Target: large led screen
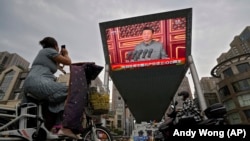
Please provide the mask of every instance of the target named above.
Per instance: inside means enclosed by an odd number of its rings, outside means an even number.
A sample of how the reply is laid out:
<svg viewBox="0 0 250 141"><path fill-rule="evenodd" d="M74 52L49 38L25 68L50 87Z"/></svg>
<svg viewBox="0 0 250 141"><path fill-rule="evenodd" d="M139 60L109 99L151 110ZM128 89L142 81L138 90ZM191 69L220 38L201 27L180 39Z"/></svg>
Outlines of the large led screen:
<svg viewBox="0 0 250 141"><path fill-rule="evenodd" d="M105 61L108 66L109 74L115 87L120 94L137 122L146 121L148 122L153 120L160 121L162 118L184 77L189 66L187 59L191 52L192 8L184 9L134 17L99 23L103 46Z"/></svg>
<svg viewBox="0 0 250 141"><path fill-rule="evenodd" d="M187 53L188 53L187 44L190 22L189 11L192 9L183 9L185 10L180 10L136 17L106 22L100 23L101 33L104 47L105 59L110 66L111 71L117 71L131 69L138 69L148 67L164 66L175 65L182 65L186 63Z"/></svg>

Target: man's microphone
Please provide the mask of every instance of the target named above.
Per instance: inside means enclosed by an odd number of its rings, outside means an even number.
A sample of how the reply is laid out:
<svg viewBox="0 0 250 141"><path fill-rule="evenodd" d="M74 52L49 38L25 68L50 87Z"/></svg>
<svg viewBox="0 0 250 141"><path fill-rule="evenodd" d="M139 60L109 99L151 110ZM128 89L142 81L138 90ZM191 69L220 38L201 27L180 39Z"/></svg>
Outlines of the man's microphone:
<svg viewBox="0 0 250 141"><path fill-rule="evenodd" d="M139 50L137 56L136 55L136 60L138 60L139 59L141 54L142 54L143 50L141 50L143 49Z"/></svg>
<svg viewBox="0 0 250 141"><path fill-rule="evenodd" d="M129 51L126 57L126 60L130 60L133 53L133 51Z"/></svg>
<svg viewBox="0 0 250 141"><path fill-rule="evenodd" d="M145 57L148 52L148 49L145 49L143 52L142 58L146 58Z"/></svg>
<svg viewBox="0 0 250 141"><path fill-rule="evenodd" d="M131 57L134 61L135 59L135 58L138 52L136 49L132 54L132 57Z"/></svg>
<svg viewBox="0 0 250 141"><path fill-rule="evenodd" d="M150 50L149 48L148 55L147 57L150 58L153 51L152 47Z"/></svg>

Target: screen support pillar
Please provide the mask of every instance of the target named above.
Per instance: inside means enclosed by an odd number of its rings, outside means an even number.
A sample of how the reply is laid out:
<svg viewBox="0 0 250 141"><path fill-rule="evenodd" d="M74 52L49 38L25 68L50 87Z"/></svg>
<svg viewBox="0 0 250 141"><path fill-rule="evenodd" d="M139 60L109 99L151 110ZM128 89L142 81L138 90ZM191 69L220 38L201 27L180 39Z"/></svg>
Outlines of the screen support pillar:
<svg viewBox="0 0 250 141"><path fill-rule="evenodd" d="M104 87L106 92L109 92L109 65L107 64L105 64L105 68L104 77Z"/></svg>
<svg viewBox="0 0 250 141"><path fill-rule="evenodd" d="M190 69L194 84L196 92L197 92L199 103L201 110L204 111L207 107L203 92L202 91L201 86L199 80L198 73L197 73L195 65L193 59L191 55L188 56L188 61Z"/></svg>

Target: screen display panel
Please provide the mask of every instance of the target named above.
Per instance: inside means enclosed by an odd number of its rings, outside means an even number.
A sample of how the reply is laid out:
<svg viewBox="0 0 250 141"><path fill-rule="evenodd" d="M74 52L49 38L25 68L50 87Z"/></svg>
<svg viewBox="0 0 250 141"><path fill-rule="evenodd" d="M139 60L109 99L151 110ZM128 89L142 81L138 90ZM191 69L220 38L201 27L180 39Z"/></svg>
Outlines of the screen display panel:
<svg viewBox="0 0 250 141"><path fill-rule="evenodd" d="M106 63L110 65L110 71L116 71L132 69L138 69L152 67L162 66L177 65L181 65L185 64L187 59L187 55L190 54L190 44L191 24L191 17L190 13L191 9L183 9L185 10L180 10L136 17L100 23L101 32Z"/></svg>

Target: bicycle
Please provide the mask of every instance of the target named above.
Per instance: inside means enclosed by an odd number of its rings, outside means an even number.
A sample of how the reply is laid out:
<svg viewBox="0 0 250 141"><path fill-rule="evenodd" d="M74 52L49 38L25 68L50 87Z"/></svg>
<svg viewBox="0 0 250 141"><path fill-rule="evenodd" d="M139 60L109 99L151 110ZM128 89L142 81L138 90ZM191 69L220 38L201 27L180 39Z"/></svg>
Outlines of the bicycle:
<svg viewBox="0 0 250 141"><path fill-rule="evenodd" d="M1 119L5 119L0 121L0 127L0 141L14 140L37 141L55 141L53 140L60 141L66 140L69 141L75 141L76 139L72 139L68 137L62 137L56 134L54 134L48 131L44 125L44 121L42 113L42 107L43 101L39 101L34 97L28 93L28 97L30 97L35 100L31 102L19 104L16 107L16 109L13 109L11 114L1 113L0 112ZM79 141L83 140L84 141L92 140L95 141L110 141L114 140L109 130L101 125L102 124L95 124L92 118L91 111L90 113L86 107L85 113L86 117L86 127L84 131L80 134L80 139L77 139ZM35 112L37 113L33 115L32 111ZM5 109L6 111L11 109Z"/></svg>

